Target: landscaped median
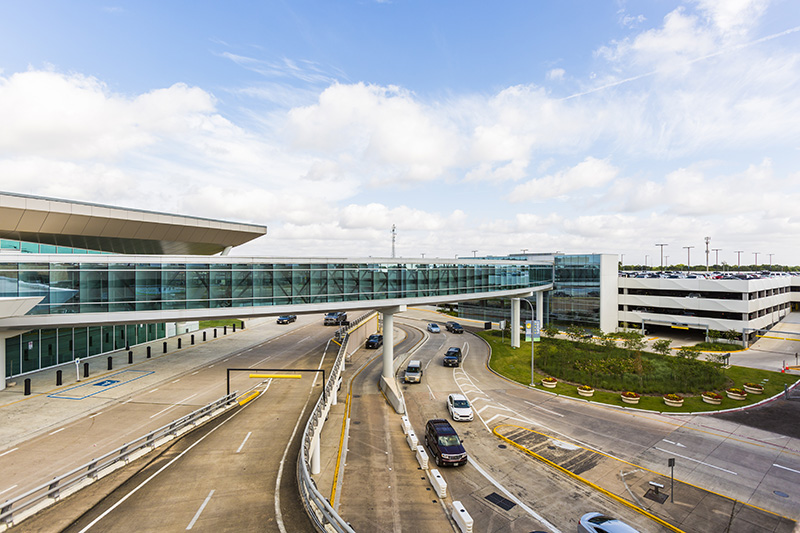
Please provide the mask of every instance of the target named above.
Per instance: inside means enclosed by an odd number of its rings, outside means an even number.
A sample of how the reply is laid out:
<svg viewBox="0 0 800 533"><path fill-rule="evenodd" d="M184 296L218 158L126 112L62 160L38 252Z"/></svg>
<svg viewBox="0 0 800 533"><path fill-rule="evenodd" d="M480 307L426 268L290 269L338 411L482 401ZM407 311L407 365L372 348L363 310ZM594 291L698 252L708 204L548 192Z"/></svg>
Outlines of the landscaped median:
<svg viewBox="0 0 800 533"><path fill-rule="evenodd" d="M692 413L733 409L755 404L784 392L786 386L793 386L800 378L795 375L742 367L725 367L711 355L709 362L695 357L672 356L646 352L639 346L632 350L616 346L604 346L593 343L550 338L543 338L534 348L536 372L531 380L531 343L523 343L519 349L511 348L508 340L491 331L478 333L492 347L489 367L500 375L524 385L535 384L537 388L560 395L579 398L589 401L638 409L671 413Z"/></svg>

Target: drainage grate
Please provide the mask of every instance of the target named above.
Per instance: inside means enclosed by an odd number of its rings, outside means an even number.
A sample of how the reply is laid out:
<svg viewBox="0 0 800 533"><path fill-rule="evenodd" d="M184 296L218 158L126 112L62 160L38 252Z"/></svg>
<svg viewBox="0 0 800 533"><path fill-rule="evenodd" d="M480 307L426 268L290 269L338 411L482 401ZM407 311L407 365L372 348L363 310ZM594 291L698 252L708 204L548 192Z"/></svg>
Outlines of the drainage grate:
<svg viewBox="0 0 800 533"><path fill-rule="evenodd" d="M516 504L498 494L493 492L484 498L507 511L513 508Z"/></svg>

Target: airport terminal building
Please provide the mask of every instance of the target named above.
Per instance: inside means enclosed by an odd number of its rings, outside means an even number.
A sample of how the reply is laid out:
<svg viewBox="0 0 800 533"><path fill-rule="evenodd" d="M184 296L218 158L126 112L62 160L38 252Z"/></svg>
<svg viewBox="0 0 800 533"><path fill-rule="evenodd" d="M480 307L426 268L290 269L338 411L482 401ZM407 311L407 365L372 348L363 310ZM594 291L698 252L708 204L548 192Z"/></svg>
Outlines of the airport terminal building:
<svg viewBox="0 0 800 533"><path fill-rule="evenodd" d="M704 332L709 329L739 331L747 341L769 328L800 303L800 277L786 276L747 280L632 278L619 276L616 254L530 254L468 259L280 258L229 256L230 249L265 235L267 227L0 192L0 363L7 379L184 332L199 320L327 312L332 310L387 309L413 305L458 304L460 317L496 322L509 319L513 299L535 294L521 307L522 317L536 316L560 326L574 324L609 332L625 327L652 329L676 327ZM543 308L535 310L537 299Z"/></svg>

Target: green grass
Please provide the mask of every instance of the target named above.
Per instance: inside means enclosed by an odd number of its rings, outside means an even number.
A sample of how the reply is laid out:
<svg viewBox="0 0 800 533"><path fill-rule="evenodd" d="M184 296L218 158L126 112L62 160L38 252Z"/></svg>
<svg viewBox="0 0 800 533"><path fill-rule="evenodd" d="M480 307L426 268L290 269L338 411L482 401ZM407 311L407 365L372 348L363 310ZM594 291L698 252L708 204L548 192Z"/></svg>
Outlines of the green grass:
<svg viewBox="0 0 800 533"><path fill-rule="evenodd" d="M208 328L228 326L232 326L235 324L237 328L242 326L242 320L234 319L228 319L224 320L217 320L199 321L199 328L202 329Z"/></svg>
<svg viewBox="0 0 800 533"><path fill-rule="evenodd" d="M609 388L601 388L589 382L595 389L595 394L588 400L601 403L664 412L697 412L723 410L753 404L782 392L785 384L789 385L797 381L797 376L764 370L733 366L724 370L724 384L719 387L700 387L695 393L680 393L684 398L684 405L678 408L666 406L662 398L663 392L646 394L634 387L613 389ZM530 343L521 343L520 349L512 349L507 340L503 341L497 332L479 332L478 334L488 342L492 350L490 366L496 372L516 382L526 385L531 384L531 358ZM535 346L536 371L534 375L535 383L538 388L569 397L582 398L577 392L577 386L588 383L566 380L559 373L545 374L540 372L539 357L542 347L553 339L544 339ZM749 394L745 401L730 400L725 394L724 389L735 386L740 388L746 381L764 384L764 393L760 395ZM586 343L566 341L551 345L560 347L567 352L567 357L574 359L576 354L587 353ZM684 359L654 354L646 354L655 356L653 368L668 369L671 363L683 364ZM724 396L720 405L711 405L703 402L699 393L705 390L713 390ZM632 405L623 403L620 396L623 389L634 390L642 395L638 404ZM554 389L544 389L541 385L541 379L549 375L558 378L559 382ZM669 392L679 392L679 388L665 390Z"/></svg>
<svg viewBox="0 0 800 533"><path fill-rule="evenodd" d="M700 350L704 351L727 352L732 352L741 351L744 349L742 347L736 344L722 343L717 342L715 343L706 342L697 343L694 347Z"/></svg>

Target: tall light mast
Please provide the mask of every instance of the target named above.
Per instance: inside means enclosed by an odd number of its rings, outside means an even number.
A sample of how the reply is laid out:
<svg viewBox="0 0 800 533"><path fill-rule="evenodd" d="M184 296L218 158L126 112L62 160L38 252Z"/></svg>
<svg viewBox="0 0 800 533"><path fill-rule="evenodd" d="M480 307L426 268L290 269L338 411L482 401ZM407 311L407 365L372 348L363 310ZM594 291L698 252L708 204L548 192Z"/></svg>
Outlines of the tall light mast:
<svg viewBox="0 0 800 533"><path fill-rule="evenodd" d="M391 257L395 259L395 253L396 233L396 225L394 224L393 223L391 232L392 236L392 242Z"/></svg>

